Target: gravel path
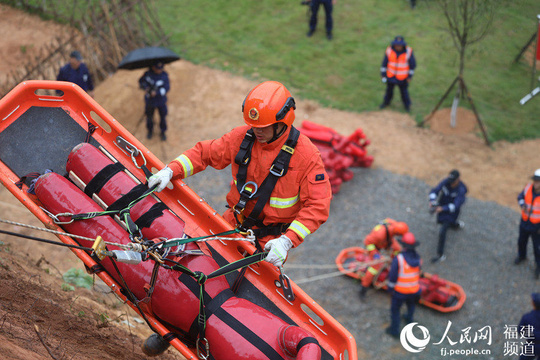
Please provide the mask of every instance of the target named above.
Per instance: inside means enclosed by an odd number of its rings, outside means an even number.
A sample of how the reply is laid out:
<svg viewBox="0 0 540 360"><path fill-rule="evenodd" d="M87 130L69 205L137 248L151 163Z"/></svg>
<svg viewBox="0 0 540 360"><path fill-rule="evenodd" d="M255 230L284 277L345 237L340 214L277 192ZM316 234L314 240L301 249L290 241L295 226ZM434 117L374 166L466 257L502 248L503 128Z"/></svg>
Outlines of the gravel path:
<svg viewBox="0 0 540 360"><path fill-rule="evenodd" d="M427 195L432 185L408 176L399 175L380 169L354 169L355 177L343 185L340 192L333 198L329 220L300 247L291 251L285 269L292 280L302 282L301 288L351 332L357 341L359 359L518 359L510 350L524 344L524 340L505 337L505 326L517 325L522 314L531 310L530 293L540 290L540 282L533 279L532 250L529 246L529 261L519 266L513 265L520 214L516 210L469 197L462 210L461 219L466 222L465 228L457 231L449 230L445 252L448 258L440 264L431 264L430 260L436 253L438 226L427 210ZM386 217L406 222L421 244L417 249L424 260L424 270L460 284L468 296L462 309L453 313L441 313L422 306L417 307L414 320L429 329L430 341L425 350L414 354L406 351L400 343L384 333L390 319L390 296L382 291L370 290L362 303L358 296L359 282L343 275L311 282L312 277L333 272L338 269L317 268L318 265L334 264L335 258L342 248L359 245L376 223ZM230 179L230 170L217 171L210 169L185 181L221 213L224 208L224 200ZM491 346L486 339L475 339L475 335L488 334L491 329ZM492 354L466 355L468 350L488 351ZM294 268L300 264L314 265L313 269ZM450 357L450 351L459 353ZM450 321L449 332L444 336Z"/></svg>

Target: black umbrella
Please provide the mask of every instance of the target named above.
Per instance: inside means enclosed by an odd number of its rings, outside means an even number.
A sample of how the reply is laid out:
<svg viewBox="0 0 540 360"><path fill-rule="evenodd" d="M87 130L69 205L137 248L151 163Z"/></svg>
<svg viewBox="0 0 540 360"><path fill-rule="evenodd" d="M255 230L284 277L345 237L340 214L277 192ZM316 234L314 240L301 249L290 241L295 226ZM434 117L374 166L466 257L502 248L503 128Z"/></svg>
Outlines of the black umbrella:
<svg viewBox="0 0 540 360"><path fill-rule="evenodd" d="M119 69L131 70L151 67L153 65L158 62L162 62L164 65L180 59L180 56L168 48L160 47L146 47L134 50L130 52L123 58L118 66Z"/></svg>

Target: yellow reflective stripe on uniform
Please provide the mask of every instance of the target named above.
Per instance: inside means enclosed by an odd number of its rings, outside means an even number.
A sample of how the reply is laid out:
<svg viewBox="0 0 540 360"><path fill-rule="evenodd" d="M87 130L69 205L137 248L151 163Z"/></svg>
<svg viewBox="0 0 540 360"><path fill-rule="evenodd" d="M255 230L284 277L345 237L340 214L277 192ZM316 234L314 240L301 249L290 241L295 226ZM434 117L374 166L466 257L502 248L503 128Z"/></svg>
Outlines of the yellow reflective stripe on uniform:
<svg viewBox="0 0 540 360"><path fill-rule="evenodd" d="M309 229L299 222L295 220L294 220L289 227L289 229L293 230L296 233L304 240L307 235L311 234L311 230L310 232Z"/></svg>
<svg viewBox="0 0 540 360"><path fill-rule="evenodd" d="M368 272L372 274L373 275L377 275L378 271L378 270L372 267L369 267L368 270Z"/></svg>
<svg viewBox="0 0 540 360"><path fill-rule="evenodd" d="M374 244L370 244L368 245L367 245L366 249L369 251L376 250L376 246Z"/></svg>
<svg viewBox="0 0 540 360"><path fill-rule="evenodd" d="M298 202L299 198L299 195L294 196L296 197L286 198L270 197L269 204L271 207L278 208L286 208L290 207L294 205Z"/></svg>
<svg viewBox="0 0 540 360"><path fill-rule="evenodd" d="M193 171L194 169L191 160L186 156L182 154L175 159L176 160L182 165L184 172L184 177L187 177L193 175Z"/></svg>

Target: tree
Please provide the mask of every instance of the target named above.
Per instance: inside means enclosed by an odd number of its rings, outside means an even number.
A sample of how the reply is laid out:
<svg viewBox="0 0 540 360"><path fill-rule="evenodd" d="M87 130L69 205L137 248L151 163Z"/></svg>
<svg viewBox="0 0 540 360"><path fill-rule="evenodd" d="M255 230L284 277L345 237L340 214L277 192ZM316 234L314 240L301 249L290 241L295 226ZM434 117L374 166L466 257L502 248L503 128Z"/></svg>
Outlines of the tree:
<svg viewBox="0 0 540 360"><path fill-rule="evenodd" d="M455 128L455 119L460 97L466 95L469 101L477 119L484 136L486 142L489 146L489 141L483 124L477 112L464 80L465 60L465 55L469 46L480 41L485 38L492 24L496 5L499 0L435 0L441 10L446 20L448 27L448 31L459 54L459 69L458 74L446 92L432 111L425 120L420 123L421 126L430 119L457 83L457 88L452 107L451 126Z"/></svg>

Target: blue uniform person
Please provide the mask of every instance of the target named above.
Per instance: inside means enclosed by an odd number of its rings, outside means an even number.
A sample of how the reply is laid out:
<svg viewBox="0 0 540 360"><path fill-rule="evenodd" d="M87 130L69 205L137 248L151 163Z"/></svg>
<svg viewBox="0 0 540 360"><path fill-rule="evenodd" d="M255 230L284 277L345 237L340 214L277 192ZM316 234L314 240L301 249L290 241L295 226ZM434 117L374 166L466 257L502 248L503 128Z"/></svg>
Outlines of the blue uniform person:
<svg viewBox="0 0 540 360"><path fill-rule="evenodd" d="M397 84L400 90L402 101L407 112L410 112L411 102L408 90L409 83L412 79L416 65L416 60L412 48L407 44L402 36L396 36L391 45L387 47L380 69L382 81L386 84L386 92L382 104L378 107L382 109L390 105L393 97L394 88Z"/></svg>
<svg viewBox="0 0 540 360"><path fill-rule="evenodd" d="M386 333L396 338L399 338L400 332L400 312L401 306L405 303L407 307L407 314L403 317L408 323L412 322L416 305L420 298L421 292L419 281L421 273L421 260L420 256L415 249L419 244L416 240L413 233L407 232L402 236L401 243L403 247L403 251L398 254L392 261L388 278L388 290L392 293L391 308L391 325L386 329Z"/></svg>
<svg viewBox="0 0 540 360"><path fill-rule="evenodd" d="M461 208L466 200L467 187L460 179L460 174L458 170L452 170L446 178L430 191L429 195L430 207L430 211L437 213L437 221L440 226L437 252L437 256L432 259L433 263L445 260L444 250L447 232L448 228L457 229L464 227L464 222L458 220Z"/></svg>
<svg viewBox="0 0 540 360"><path fill-rule="evenodd" d="M532 298L533 310L523 315L520 321L518 328L520 334L526 337L527 341L523 347L519 360L529 360L540 359L540 293L532 293L531 298Z"/></svg>
<svg viewBox="0 0 540 360"><path fill-rule="evenodd" d="M527 244L530 236L532 239L536 265L535 276L538 280L540 276L540 169L537 169L532 177L532 183L527 184L523 190L518 196L518 202L522 210L519 230L518 245L518 255L514 262L516 265L526 260Z"/></svg>
<svg viewBox="0 0 540 360"><path fill-rule="evenodd" d="M310 37L312 36L316 29L318 13L321 4L324 7L326 19L325 25L326 29L326 33L328 40L332 40L333 20L332 14L333 10L333 5L335 4L335 0L309 0L309 4L311 11L311 15L309 23L309 30L307 36Z"/></svg>
<svg viewBox="0 0 540 360"><path fill-rule="evenodd" d="M154 125L153 118L155 110L158 110L160 117L161 140L166 141L166 134L167 126L166 117L168 112L167 105L167 98L166 94L170 90L170 86L168 74L163 70L164 64L161 62L157 62L147 70L139 80L139 85L141 89L145 90L145 111L147 122L147 138L151 140L153 133L153 129Z"/></svg>
<svg viewBox="0 0 540 360"><path fill-rule="evenodd" d="M57 76L57 81L65 81L74 83L81 87L85 91L91 96L93 96L94 85L93 84L92 78L86 65L82 60L83 59L81 53L78 51L73 51L70 55L69 63L68 63L61 68Z"/></svg>

